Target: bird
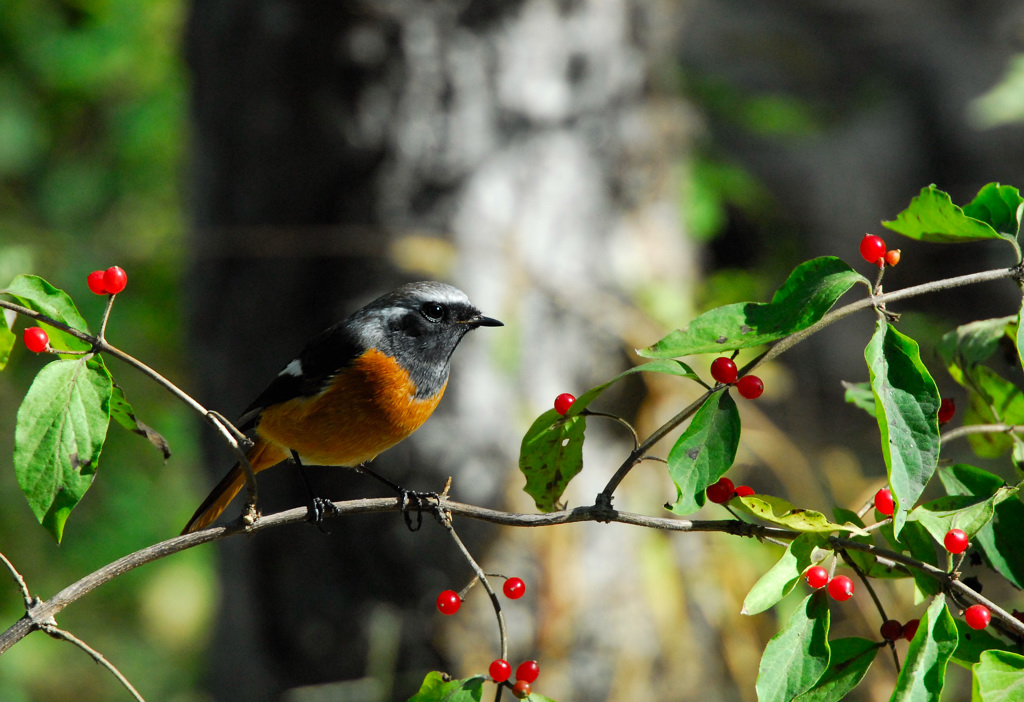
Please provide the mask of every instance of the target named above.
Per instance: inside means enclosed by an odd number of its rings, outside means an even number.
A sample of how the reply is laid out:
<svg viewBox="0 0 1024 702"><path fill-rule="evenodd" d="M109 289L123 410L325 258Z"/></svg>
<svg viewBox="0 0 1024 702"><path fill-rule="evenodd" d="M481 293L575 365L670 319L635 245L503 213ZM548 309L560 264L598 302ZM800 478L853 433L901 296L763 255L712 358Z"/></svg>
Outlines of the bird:
<svg viewBox="0 0 1024 702"><path fill-rule="evenodd" d="M467 333L479 327L501 327L504 323L482 315L463 291L442 282L424 281L402 285L376 299L311 339L296 357L287 364L241 415L235 426L253 437L245 456L256 474L290 458L300 465L341 466L357 468L409 436L426 421L438 405L448 384L451 355ZM184 527L182 535L210 526L225 510L246 481L241 464L236 464L211 492Z"/></svg>

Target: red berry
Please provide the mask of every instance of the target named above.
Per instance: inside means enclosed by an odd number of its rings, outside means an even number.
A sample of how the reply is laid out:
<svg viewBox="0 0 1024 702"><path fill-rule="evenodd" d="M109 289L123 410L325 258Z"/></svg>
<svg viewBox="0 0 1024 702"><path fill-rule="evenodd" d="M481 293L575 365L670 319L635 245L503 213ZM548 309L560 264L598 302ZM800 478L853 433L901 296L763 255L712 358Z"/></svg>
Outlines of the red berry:
<svg viewBox="0 0 1024 702"><path fill-rule="evenodd" d="M104 271L104 286L107 292L113 294L120 293L126 287L127 277L125 271L121 268L117 266L113 266Z"/></svg>
<svg viewBox="0 0 1024 702"><path fill-rule="evenodd" d="M493 681L497 683L505 682L511 676L511 667L507 660L501 659L497 659L490 664L489 669L489 674Z"/></svg>
<svg viewBox="0 0 1024 702"><path fill-rule="evenodd" d="M87 285L92 292L98 295L102 295L107 293L104 279L105 277L105 272L101 270L95 270L87 276Z"/></svg>
<svg viewBox="0 0 1024 702"><path fill-rule="evenodd" d="M920 619L912 619L902 626L902 636L905 640L910 641L914 638L919 627L920 623Z"/></svg>
<svg viewBox="0 0 1024 702"><path fill-rule="evenodd" d="M838 601L846 601L852 597L855 589L853 581L847 576L840 575L832 579L828 584L828 591L831 597Z"/></svg>
<svg viewBox="0 0 1024 702"><path fill-rule="evenodd" d="M954 528L949 530L944 537L944 545L947 551L953 554L961 554L969 547L969 540L967 534L961 529Z"/></svg>
<svg viewBox="0 0 1024 702"><path fill-rule="evenodd" d="M737 390L742 397L753 400L761 396L764 390L764 385L761 379L754 375L746 375L738 380L736 384Z"/></svg>
<svg viewBox="0 0 1024 702"><path fill-rule="evenodd" d="M528 698L531 692L531 684L524 680L519 680L512 686L513 695L519 699L524 699Z"/></svg>
<svg viewBox="0 0 1024 702"><path fill-rule="evenodd" d="M735 495L735 488L733 483L728 477L722 477L714 484L706 488L706 495L708 500L717 504L723 504L729 501Z"/></svg>
<svg viewBox="0 0 1024 702"><path fill-rule="evenodd" d="M964 614L965 620L969 627L978 630L986 628L991 620L991 614L989 610L985 605L980 604L976 604L967 608Z"/></svg>
<svg viewBox="0 0 1024 702"><path fill-rule="evenodd" d="M869 263L875 263L885 256L886 252L886 246L883 240L876 235L866 234L860 244L860 252L863 258Z"/></svg>
<svg viewBox="0 0 1024 702"><path fill-rule="evenodd" d="M737 378L737 367L734 361L727 357L717 357L711 364L710 370L712 378L718 383L729 384L736 382Z"/></svg>
<svg viewBox="0 0 1024 702"><path fill-rule="evenodd" d="M23 335L23 340L26 347L31 351L37 353L45 351L49 346L49 341L47 333L41 327L31 327L25 329Z"/></svg>
<svg viewBox="0 0 1024 702"><path fill-rule="evenodd" d="M461 605L461 599L457 593L451 590L444 590L439 595L436 602L437 608L442 614L449 615L455 614L459 609Z"/></svg>
<svg viewBox="0 0 1024 702"><path fill-rule="evenodd" d="M735 494L737 497L750 496L756 494L753 488L746 485L742 485L735 488Z"/></svg>
<svg viewBox="0 0 1024 702"><path fill-rule="evenodd" d="M523 580L517 577L511 577L506 580L503 586L503 593L510 599L519 599L525 594L525 584Z"/></svg>
<svg viewBox="0 0 1024 702"><path fill-rule="evenodd" d="M805 571L804 576L809 586L815 589L819 589L827 584L829 579L828 572L823 566L812 566Z"/></svg>
<svg viewBox="0 0 1024 702"><path fill-rule="evenodd" d="M895 508L894 501L891 491L888 487L884 487L876 492L874 500L875 509L882 514L886 516L892 516Z"/></svg>
<svg viewBox="0 0 1024 702"><path fill-rule="evenodd" d="M940 403L940 407L938 411L938 421L940 425L945 424L952 420L956 410L954 398L943 398Z"/></svg>
<svg viewBox="0 0 1024 702"><path fill-rule="evenodd" d="M529 660L520 664L516 669L515 676L517 681L524 681L528 683L532 683L539 677L539 666L536 660Z"/></svg>
<svg viewBox="0 0 1024 702"><path fill-rule="evenodd" d="M574 396L568 393L562 393L555 398L554 404L554 408L557 413L564 416L576 399Z"/></svg>
<svg viewBox="0 0 1024 702"><path fill-rule="evenodd" d="M899 262L901 257L901 253L899 249L893 249L886 252L884 257L886 265L892 266L896 266Z"/></svg>
<svg viewBox="0 0 1024 702"><path fill-rule="evenodd" d="M903 625L897 620L890 619L885 621L880 628L880 633L883 639L887 641L895 641L901 637L903 632Z"/></svg>

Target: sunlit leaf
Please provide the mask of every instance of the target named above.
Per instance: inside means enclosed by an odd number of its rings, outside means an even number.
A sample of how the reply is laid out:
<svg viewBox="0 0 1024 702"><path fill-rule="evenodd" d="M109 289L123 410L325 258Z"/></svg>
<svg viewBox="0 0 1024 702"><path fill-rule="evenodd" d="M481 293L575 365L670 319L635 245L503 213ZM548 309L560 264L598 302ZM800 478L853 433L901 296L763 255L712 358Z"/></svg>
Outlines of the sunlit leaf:
<svg viewBox="0 0 1024 702"><path fill-rule="evenodd" d="M740 433L740 419L736 405L726 390L712 394L696 413L670 452L668 458L668 470L677 488L677 501L670 507L676 514L685 515L695 512L705 503L705 488L717 481L732 466L738 446Z"/></svg>
<svg viewBox="0 0 1024 702"><path fill-rule="evenodd" d="M825 591L819 590L808 596L792 614L784 628L768 642L761 660L756 684L757 702L791 702L795 696L808 690L818 681L828 668L830 653L828 640L829 622L829 611Z"/></svg>
<svg viewBox="0 0 1024 702"><path fill-rule="evenodd" d="M57 360L48 364L38 373L18 411L15 433L14 467L19 484L38 520L60 542L67 517L92 484L109 423L112 382L109 374L96 358L73 360Z"/></svg>
<svg viewBox="0 0 1024 702"><path fill-rule="evenodd" d="M880 428L882 450L896 507L893 517L894 530L897 538L909 511L919 498L937 466L939 451L939 435L937 415L940 399L935 383L921 359L918 344L883 321L879 321L875 332L865 351L876 403L876 419Z"/></svg>
<svg viewBox="0 0 1024 702"><path fill-rule="evenodd" d="M794 270L768 303L747 302L730 304L706 312L689 323L685 328L674 331L652 346L638 351L641 356L661 358L676 357L702 353L717 353L762 345L774 341L811 326L825 315L842 295L858 282L868 282L865 278L851 269L848 264L835 257L821 257L801 264Z"/></svg>
<svg viewBox="0 0 1024 702"><path fill-rule="evenodd" d="M939 701L943 689L947 665L957 646L958 639L956 625L945 604L945 596L939 593L934 599L920 620L920 625L908 649L906 659L897 679L893 699L904 700Z"/></svg>

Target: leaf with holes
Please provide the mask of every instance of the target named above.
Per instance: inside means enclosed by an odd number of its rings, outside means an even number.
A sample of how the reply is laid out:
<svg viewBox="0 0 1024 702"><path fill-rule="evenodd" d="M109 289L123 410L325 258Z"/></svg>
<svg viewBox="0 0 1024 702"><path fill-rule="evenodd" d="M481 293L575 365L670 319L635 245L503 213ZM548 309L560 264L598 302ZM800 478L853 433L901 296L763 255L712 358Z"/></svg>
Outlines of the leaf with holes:
<svg viewBox="0 0 1024 702"><path fill-rule="evenodd" d="M583 415L561 417L553 408L541 415L528 430L521 444L519 466L526 479L525 492L534 498L537 508L544 513L563 509L560 499L569 481L582 470L582 450L587 418Z"/></svg>
<svg viewBox="0 0 1024 702"><path fill-rule="evenodd" d="M837 531L845 531L859 535L868 535L864 529L853 523L839 524L832 522L821 512L797 507L781 498L765 495L755 495L734 499L731 504L737 509L759 519L781 527L803 532L827 533Z"/></svg>
<svg viewBox="0 0 1024 702"><path fill-rule="evenodd" d="M711 395L697 411L668 455L668 471L677 488L677 500L670 508L675 514L686 515L695 512L705 503L705 489L717 481L731 466L735 458L740 436L740 417L735 403L726 390Z"/></svg>

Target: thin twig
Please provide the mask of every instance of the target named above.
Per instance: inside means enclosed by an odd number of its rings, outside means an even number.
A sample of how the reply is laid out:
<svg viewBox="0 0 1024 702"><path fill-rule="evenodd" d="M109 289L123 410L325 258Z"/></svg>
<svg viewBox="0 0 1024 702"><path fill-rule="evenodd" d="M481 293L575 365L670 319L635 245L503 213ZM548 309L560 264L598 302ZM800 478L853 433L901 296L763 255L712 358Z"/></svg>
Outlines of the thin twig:
<svg viewBox="0 0 1024 702"><path fill-rule="evenodd" d="M484 571L475 560L453 527L450 511L441 509L439 505L438 514L441 523L457 546L473 571L477 580L484 588L490 597L498 623L500 644L500 658L507 659L507 633L505 621L499 600Z"/></svg>
<svg viewBox="0 0 1024 702"><path fill-rule="evenodd" d="M52 625L48 625L41 628L45 633L56 639L66 641L75 645L92 657L94 661L104 667L115 676L118 680L138 702L145 702L145 700L137 690L117 668L101 654L83 641L69 632Z"/></svg>
<svg viewBox="0 0 1024 702"><path fill-rule="evenodd" d="M8 570L15 581L22 595L26 611L33 606L34 600L23 577L6 556L0 552L0 560Z"/></svg>

